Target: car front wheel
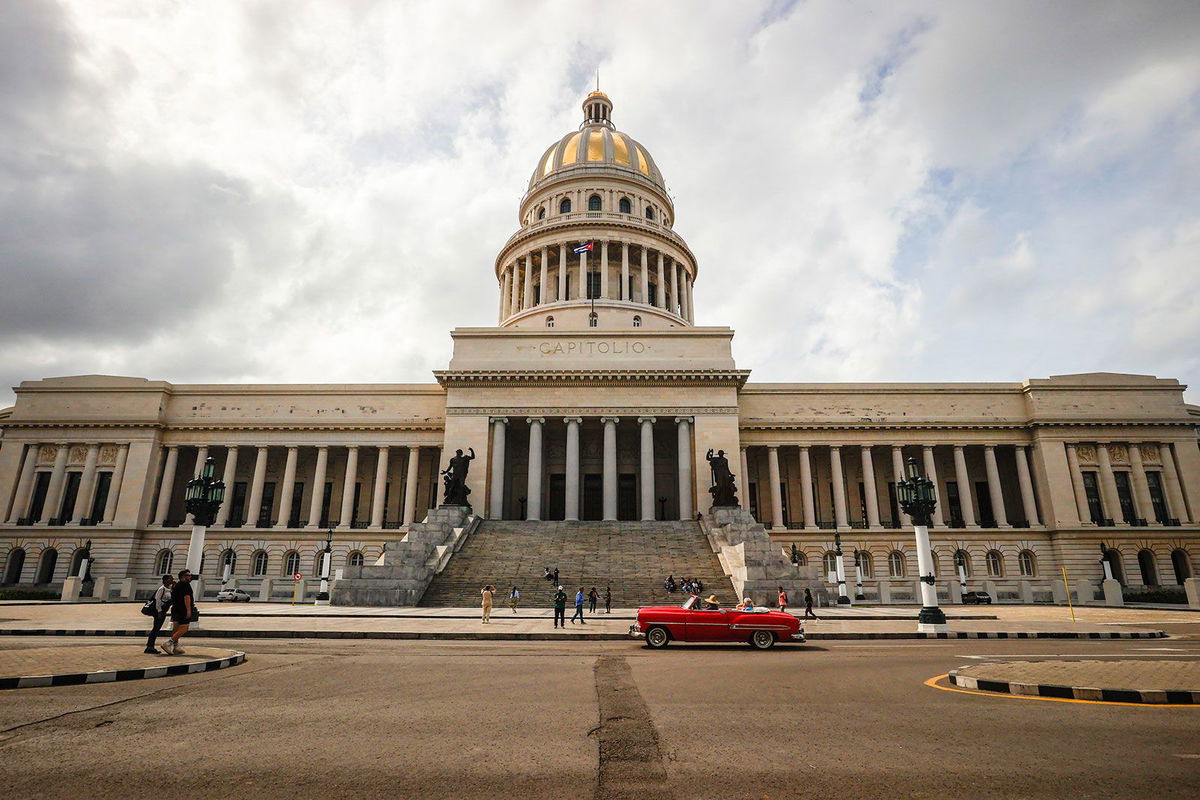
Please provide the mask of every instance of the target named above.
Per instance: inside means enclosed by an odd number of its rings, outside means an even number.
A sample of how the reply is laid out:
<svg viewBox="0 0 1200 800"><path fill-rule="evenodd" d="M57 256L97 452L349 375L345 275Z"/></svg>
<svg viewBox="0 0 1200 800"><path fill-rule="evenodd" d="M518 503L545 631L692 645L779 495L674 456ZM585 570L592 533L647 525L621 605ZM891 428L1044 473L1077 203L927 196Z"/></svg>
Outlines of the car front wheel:
<svg viewBox="0 0 1200 800"><path fill-rule="evenodd" d="M656 626L650 628L646 634L646 641L648 646L655 649L660 649L666 647L670 640L669 634L665 628Z"/></svg>
<svg viewBox="0 0 1200 800"><path fill-rule="evenodd" d="M750 642L754 648L761 650L766 650L771 648L775 643L775 637L773 633L769 631L755 631L751 637Z"/></svg>

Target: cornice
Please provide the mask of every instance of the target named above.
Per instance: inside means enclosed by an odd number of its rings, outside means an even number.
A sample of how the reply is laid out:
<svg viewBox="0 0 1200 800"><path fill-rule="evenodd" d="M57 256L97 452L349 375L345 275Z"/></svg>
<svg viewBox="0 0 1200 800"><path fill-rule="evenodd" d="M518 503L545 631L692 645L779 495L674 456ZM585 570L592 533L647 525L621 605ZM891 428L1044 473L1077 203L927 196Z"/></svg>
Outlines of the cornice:
<svg viewBox="0 0 1200 800"><path fill-rule="evenodd" d="M671 370L649 369L643 370L621 369L533 370L507 370L446 370L434 371L435 378L445 387L503 386L524 387L558 386L565 384L600 386L680 386L705 385L741 387L751 373L747 370Z"/></svg>
<svg viewBox="0 0 1200 800"><path fill-rule="evenodd" d="M716 406L710 407L654 407L628 405L624 406L577 406L555 407L531 406L481 407L447 408L447 416L473 416L512 417L526 416L547 417L581 417L585 418L614 417L630 418L634 417L714 415L736 415L737 407Z"/></svg>
<svg viewBox="0 0 1200 800"><path fill-rule="evenodd" d="M739 424L742 430L918 430L941 429L964 430L1020 430L1034 428L1063 427L1071 428L1124 427L1192 427L1192 422L1179 420L1119 421L1016 421L978 420L944 421L930 420L901 422L861 420L853 422L785 421L744 420Z"/></svg>

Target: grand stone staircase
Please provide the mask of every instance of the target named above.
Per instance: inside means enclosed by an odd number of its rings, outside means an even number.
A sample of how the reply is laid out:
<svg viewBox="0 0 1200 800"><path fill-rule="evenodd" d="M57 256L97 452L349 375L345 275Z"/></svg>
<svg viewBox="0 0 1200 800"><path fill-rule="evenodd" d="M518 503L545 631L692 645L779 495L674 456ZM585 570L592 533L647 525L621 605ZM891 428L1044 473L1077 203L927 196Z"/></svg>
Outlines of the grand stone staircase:
<svg viewBox="0 0 1200 800"><path fill-rule="evenodd" d="M662 584L667 575L695 577L703 581L705 594L716 593L723 603L735 602L733 587L696 522L533 522L485 520L429 586L419 604L425 606L478 606L483 584L496 585L496 607L502 607L513 585L520 587L523 607L552 607L552 585L542 578L544 567L560 569L560 582L573 601L574 592L583 585L585 593L594 585L603 598L605 586L611 586L614 607L626 608L667 602Z"/></svg>

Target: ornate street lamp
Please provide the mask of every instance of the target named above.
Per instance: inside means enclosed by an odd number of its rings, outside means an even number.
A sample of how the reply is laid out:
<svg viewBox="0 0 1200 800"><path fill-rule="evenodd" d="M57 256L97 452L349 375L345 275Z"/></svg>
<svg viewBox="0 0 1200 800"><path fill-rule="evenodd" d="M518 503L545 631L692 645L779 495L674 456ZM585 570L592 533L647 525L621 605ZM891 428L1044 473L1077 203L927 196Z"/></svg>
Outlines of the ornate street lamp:
<svg viewBox="0 0 1200 800"><path fill-rule="evenodd" d="M187 483L185 493L185 509L194 517L186 564L186 568L199 579L206 528L214 523L217 512L224 500L226 488L224 482L215 477L215 460L209 456L205 461L200 475Z"/></svg>
<svg viewBox="0 0 1200 800"><path fill-rule="evenodd" d="M896 484L900 508L913 519L923 606L918 617L918 631L933 632L947 630L946 618L938 605L928 528L936 503L935 491L932 481L921 475L915 458L908 458L907 463L907 479Z"/></svg>
<svg viewBox="0 0 1200 800"><path fill-rule="evenodd" d="M851 601L847 593L844 566L844 559L841 544L840 532L835 530L834 538L835 544L836 566L836 572L838 591L838 598L837 603L840 605L850 605Z"/></svg>
<svg viewBox="0 0 1200 800"><path fill-rule="evenodd" d="M327 529L326 546L322 554L322 563L320 572L321 582L315 605L329 605L330 600L329 591L329 579L332 557L332 550L333 528Z"/></svg>
<svg viewBox="0 0 1200 800"><path fill-rule="evenodd" d="M863 564L865 560L860 550L856 547L854 554L854 563L856 574L856 586L855 601L865 601L865 596L863 590Z"/></svg>

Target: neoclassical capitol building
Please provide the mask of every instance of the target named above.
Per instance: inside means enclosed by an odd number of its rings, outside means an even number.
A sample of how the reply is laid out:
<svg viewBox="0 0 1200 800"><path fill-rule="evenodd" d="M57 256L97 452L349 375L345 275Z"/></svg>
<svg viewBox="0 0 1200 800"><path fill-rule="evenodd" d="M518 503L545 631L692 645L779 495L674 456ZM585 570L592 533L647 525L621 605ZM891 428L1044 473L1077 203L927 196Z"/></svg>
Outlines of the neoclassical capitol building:
<svg viewBox="0 0 1200 800"><path fill-rule="evenodd" d="M362 574L426 519L442 498L439 471L457 450L477 456L470 466L470 533L437 553L427 602L478 602L478 582L536 584L544 565L560 567L566 580L610 583L619 599L637 603L668 574L714 573L727 596L738 557L716 543L719 525L711 510L709 450L727 452L740 498L778 552L823 581L832 564L835 531L846 553L848 579L870 600L912 602L917 568L912 530L896 502L896 480L910 457L935 481L938 503L931 532L939 590L953 598L959 561L968 585L1014 601L1048 600L1063 567L1084 601L1096 598L1104 557L1125 587L1174 586L1195 573L1200 555L1200 408L1187 405L1177 380L1105 373L1054 376L1015 383L756 383L733 361L731 328L694 325L693 286L699 275L698 259L675 229L675 207L647 147L613 126L611 100L597 90L583 101L583 124L552 144L538 160L518 210L519 227L499 251L493 268L500 298L496 327L453 329L453 357L429 384L295 385L179 385L141 378L88 375L21 382L14 407L0 411L0 566L4 585L57 585L76 570L89 540L93 576L111 578L114 595L150 588L156 574L182 567L190 544L183 489L211 456L229 491L205 542L203 572L210 593L224 576L264 598L292 596L295 573L311 580L331 529L334 572Z"/></svg>

